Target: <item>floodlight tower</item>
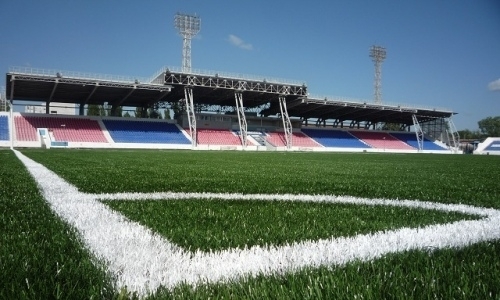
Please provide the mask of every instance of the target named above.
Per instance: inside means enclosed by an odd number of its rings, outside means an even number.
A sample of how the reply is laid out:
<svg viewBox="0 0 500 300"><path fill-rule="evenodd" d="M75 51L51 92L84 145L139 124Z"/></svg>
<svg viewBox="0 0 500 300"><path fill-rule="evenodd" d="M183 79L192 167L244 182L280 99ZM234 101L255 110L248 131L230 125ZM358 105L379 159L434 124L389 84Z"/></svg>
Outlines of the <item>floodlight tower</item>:
<svg viewBox="0 0 500 300"><path fill-rule="evenodd" d="M374 63L375 67L374 90L374 100L375 104L382 104L381 86L382 87L381 79L382 75L381 68L382 63L386 57L386 50L384 47L373 45L370 50L370 55L369 55Z"/></svg>
<svg viewBox="0 0 500 300"><path fill-rule="evenodd" d="M191 72L191 42L192 38L198 34L200 30L201 21L199 17L185 14L177 13L174 20L175 27L183 38L183 53L182 68L182 72L188 73Z"/></svg>

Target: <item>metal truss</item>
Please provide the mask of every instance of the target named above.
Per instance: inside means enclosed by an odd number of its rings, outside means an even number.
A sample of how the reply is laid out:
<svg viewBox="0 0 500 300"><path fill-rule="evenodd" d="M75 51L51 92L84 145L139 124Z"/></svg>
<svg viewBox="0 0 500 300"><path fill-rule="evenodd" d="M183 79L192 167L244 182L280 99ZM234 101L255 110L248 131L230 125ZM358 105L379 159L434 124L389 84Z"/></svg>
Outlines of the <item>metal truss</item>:
<svg viewBox="0 0 500 300"><path fill-rule="evenodd" d="M185 97L186 111L187 113L190 132L190 135L192 140L192 144L193 148L197 146L196 120L193 101L193 91L191 87L187 86L185 87L184 88Z"/></svg>
<svg viewBox="0 0 500 300"><path fill-rule="evenodd" d="M214 88L220 88L232 90L248 91L286 95L294 95L307 96L307 89L305 85L290 85L275 83L235 79L218 77L218 75L213 76L195 75L180 73L172 73L167 71L165 74L165 84L184 85L189 85Z"/></svg>
<svg viewBox="0 0 500 300"><path fill-rule="evenodd" d="M286 105L286 100L285 96L281 95L279 98L280 109L281 115L283 122L283 127L285 136L285 140L287 149L291 149L292 145L292 126L288 113Z"/></svg>
<svg viewBox="0 0 500 300"><path fill-rule="evenodd" d="M239 127L240 137L243 148L246 148L247 144L247 123L244 110L243 104L242 93L240 92L235 92L235 96L237 112L238 117Z"/></svg>
<svg viewBox="0 0 500 300"><path fill-rule="evenodd" d="M418 151L420 151L424 150L423 147L424 134L421 127L415 114L412 115L413 123L414 127L418 145Z"/></svg>
<svg viewBox="0 0 500 300"><path fill-rule="evenodd" d="M454 152L459 150L460 140L459 133L458 133L454 124L454 123L451 118L448 118L446 119L447 123L447 132L450 146Z"/></svg>
<svg viewBox="0 0 500 300"><path fill-rule="evenodd" d="M360 126L360 122L356 120L351 120L350 125L349 123L349 128L358 128L359 130Z"/></svg>

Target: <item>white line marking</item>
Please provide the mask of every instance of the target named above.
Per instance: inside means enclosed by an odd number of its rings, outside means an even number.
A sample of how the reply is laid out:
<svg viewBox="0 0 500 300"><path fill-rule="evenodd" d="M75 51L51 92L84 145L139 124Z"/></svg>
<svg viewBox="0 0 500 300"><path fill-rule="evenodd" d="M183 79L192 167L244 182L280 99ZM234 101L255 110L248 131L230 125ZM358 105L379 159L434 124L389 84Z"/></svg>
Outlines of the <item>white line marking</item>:
<svg viewBox="0 0 500 300"><path fill-rule="evenodd" d="M128 290L144 296L162 286L170 289L181 283L196 285L207 282L231 281L246 276L280 274L309 266L340 266L355 260L366 261L379 258L386 254L415 249L438 249L450 247L463 247L476 243L500 238L500 210L476 207L458 204L445 204L405 200L367 199L351 197L320 195L259 195L196 193L134 193L102 194L98 195L81 193L73 186L40 164L15 151L16 155L25 165L34 178L48 203L59 216L79 231L86 246L99 258L107 262L109 270L117 277L117 288L127 287ZM247 199L346 203L372 205L385 205L458 212L483 216L482 220L463 221L420 228L403 228L395 230L355 236L299 242L281 246L271 246L267 248L256 246L246 249L231 249L206 253L201 251L190 253L181 248L143 226L128 220L123 216L104 205L97 199L191 199L189 198L207 199L216 198L229 200L240 199Z"/></svg>

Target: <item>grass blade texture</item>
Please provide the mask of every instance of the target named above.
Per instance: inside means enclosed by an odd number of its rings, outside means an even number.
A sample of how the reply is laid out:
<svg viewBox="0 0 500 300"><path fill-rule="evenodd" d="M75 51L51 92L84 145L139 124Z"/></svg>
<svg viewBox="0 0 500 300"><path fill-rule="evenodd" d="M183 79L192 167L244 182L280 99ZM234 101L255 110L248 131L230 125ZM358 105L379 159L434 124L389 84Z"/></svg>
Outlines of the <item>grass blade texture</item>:
<svg viewBox="0 0 500 300"><path fill-rule="evenodd" d="M53 213L40 194L36 185L24 167L10 150L0 150L0 292L0 299L96 299L111 298L115 293L110 279L88 251L83 248L76 234Z"/></svg>
<svg viewBox="0 0 500 300"><path fill-rule="evenodd" d="M321 194L347 195L371 198L412 199L445 203L460 203L483 207L500 209L500 157L463 155L311 153L284 153L116 150L30 150L23 153L46 166L86 193L155 192L161 191L230 193ZM172 291L161 290L150 298L157 299L352 299L500 299L500 240L493 240L458 249L432 249L389 254L380 259L334 267L308 268L279 276L248 278L230 283L195 286L181 285ZM273 236L273 243L289 242L298 239L313 239L336 233L331 228L337 226L339 236L402 226L422 226L430 223L449 222L464 216L450 214L434 215L429 211L402 210L393 212L371 208L364 213L362 205L353 210L344 206L321 207L321 212L310 207L298 208L288 203L284 208L278 203L267 204L235 201L230 204L218 200L202 201L194 199L190 201L111 201L107 203L138 221L156 228L180 244L189 239L184 246L209 250L264 243L263 235ZM27 289L26 279L34 280L22 266L26 260L31 271L34 267L42 283L35 290L44 292L40 298L53 298L51 292L57 285L57 266L61 261L72 270L59 289L68 297L74 294L76 298L108 298L100 294L109 287L103 272L90 265L91 259L81 248L76 236L49 211L26 173L10 151L3 151L1 170L2 189L0 193L2 206L2 272L0 296L24 295L28 298L38 298ZM352 228L344 228L325 217L340 211ZM292 213L299 221L295 224L287 223L286 213ZM282 235L284 226L288 226L297 236ZM10 256L17 249L26 246L28 251ZM72 260L84 261L87 267L71 264ZM232 234L227 237L215 234L213 230ZM85 254L63 256L72 251ZM254 209L255 216L247 212ZM196 219L200 224L190 224ZM352 222L357 217L361 222Z"/></svg>

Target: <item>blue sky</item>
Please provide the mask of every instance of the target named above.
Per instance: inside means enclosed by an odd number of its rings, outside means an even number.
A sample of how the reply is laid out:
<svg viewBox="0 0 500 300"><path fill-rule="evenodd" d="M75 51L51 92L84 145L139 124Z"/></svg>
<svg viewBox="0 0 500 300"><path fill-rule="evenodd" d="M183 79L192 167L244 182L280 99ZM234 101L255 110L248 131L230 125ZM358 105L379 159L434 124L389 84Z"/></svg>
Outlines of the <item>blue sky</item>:
<svg viewBox="0 0 500 300"><path fill-rule="evenodd" d="M373 100L374 65L368 55L371 46L377 44L387 48L387 57L382 66L382 99L387 102L449 108L458 113L454 118L457 129L477 129L477 121L488 116L500 116L500 1L496 0L390 0L300 1L296 0L280 1L213 1L191 0L178 1L46 0L33 1L21 0L12 1L0 0L0 18L2 25L0 32L0 70L6 74L10 66L28 66L40 68L143 77L148 77L164 66L181 66L182 42L173 25L174 14L180 12L201 16L201 33L192 41L192 68L291 79L305 82L311 94Z"/></svg>

